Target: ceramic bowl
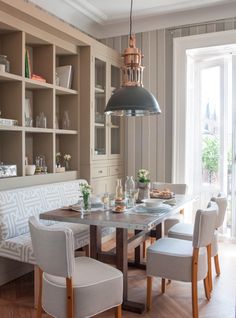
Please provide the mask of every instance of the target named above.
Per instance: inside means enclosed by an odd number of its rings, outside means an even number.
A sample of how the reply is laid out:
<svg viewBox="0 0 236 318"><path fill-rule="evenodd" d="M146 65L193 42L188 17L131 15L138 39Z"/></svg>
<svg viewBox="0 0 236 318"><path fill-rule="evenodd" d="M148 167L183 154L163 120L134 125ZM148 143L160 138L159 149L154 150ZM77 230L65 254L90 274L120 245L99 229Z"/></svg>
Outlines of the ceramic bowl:
<svg viewBox="0 0 236 318"><path fill-rule="evenodd" d="M143 202L147 208L155 208L162 204L163 200L161 199L145 199L141 202Z"/></svg>

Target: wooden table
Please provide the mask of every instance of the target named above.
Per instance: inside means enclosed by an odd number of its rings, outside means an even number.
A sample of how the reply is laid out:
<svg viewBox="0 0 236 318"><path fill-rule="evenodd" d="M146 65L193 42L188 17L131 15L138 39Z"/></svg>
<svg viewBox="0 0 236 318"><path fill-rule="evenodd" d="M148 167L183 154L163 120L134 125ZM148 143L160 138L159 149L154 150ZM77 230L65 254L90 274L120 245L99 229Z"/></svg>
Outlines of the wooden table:
<svg viewBox="0 0 236 318"><path fill-rule="evenodd" d="M180 195L176 195L176 204L173 206L167 206L166 204L164 209L160 207L158 210L145 212L138 212L132 209L130 212L124 213L115 213L108 211L99 210L84 214L69 210L60 209L39 214L41 219L69 222L82 224L86 224L90 226L90 256L103 262L111 264L115 264L117 268L123 272L123 309L138 313L142 313L145 309L145 304L135 302L128 300L128 265L141 268L145 268L145 265L141 263L142 255L142 250L139 245L148 238L148 234L151 229L156 228L156 239L160 238L162 235L162 225L164 220L174 214L178 213L185 205L193 200L193 196ZM101 227L116 227L116 247L109 251L102 251L102 242ZM135 249L135 255L134 262L128 264L128 249L132 248ZM134 231L134 235L130 238L128 238L128 231L130 230Z"/></svg>

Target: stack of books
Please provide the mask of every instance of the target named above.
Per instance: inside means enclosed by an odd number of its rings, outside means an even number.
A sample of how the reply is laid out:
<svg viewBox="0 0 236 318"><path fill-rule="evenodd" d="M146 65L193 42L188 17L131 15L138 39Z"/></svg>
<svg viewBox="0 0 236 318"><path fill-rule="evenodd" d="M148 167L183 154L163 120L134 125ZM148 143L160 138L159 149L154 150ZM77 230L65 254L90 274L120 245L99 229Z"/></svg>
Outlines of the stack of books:
<svg viewBox="0 0 236 318"><path fill-rule="evenodd" d="M42 82L46 82L46 79L41 76L42 75L34 74L32 72L32 67L31 63L30 52L29 48L26 48L25 53L25 77L30 79L40 81Z"/></svg>

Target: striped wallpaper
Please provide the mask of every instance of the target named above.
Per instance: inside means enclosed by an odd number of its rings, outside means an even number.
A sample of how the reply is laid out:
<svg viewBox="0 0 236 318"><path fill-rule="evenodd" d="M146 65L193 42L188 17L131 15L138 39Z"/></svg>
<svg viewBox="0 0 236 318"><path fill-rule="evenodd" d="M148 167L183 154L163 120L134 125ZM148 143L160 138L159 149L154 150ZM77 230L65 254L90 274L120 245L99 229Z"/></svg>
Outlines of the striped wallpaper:
<svg viewBox="0 0 236 318"><path fill-rule="evenodd" d="M139 47L144 55L143 64L145 66L144 75L144 87L149 90L156 96L162 111L162 115L139 118L126 118L126 142L125 146L126 160L126 175L131 175L136 176L137 170L143 168L150 170L152 180L171 182L172 138L172 83L173 38L186 36L227 30L236 29L236 18L222 20L196 25L190 25L167 29L157 30L146 32L136 34L137 47ZM128 44L128 36L119 36L121 37L108 38L100 41L108 46L113 48L122 53Z"/></svg>

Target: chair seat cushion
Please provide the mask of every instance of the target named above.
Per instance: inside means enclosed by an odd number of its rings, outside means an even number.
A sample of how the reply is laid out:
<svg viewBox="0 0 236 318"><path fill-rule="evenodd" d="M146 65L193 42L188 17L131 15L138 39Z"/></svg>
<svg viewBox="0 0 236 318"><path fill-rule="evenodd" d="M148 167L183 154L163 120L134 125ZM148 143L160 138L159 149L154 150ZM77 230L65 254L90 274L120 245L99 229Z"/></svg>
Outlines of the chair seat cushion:
<svg viewBox="0 0 236 318"><path fill-rule="evenodd" d="M74 293L74 318L90 317L105 310L116 306L122 303L123 287L123 274L115 268L87 257L79 257L75 259L75 270L72 278ZM60 318L66 317L66 282L65 278L59 277L44 273L43 278L43 294L42 299L43 307L47 313L55 317Z"/></svg>
<svg viewBox="0 0 236 318"><path fill-rule="evenodd" d="M22 235L0 242L0 256L27 263L35 264L35 257L34 257L30 233L25 233L27 234ZM72 229L74 236L75 250L89 244L89 226L80 224L80 225L76 224L59 222L49 226L55 228L64 226Z"/></svg>
<svg viewBox="0 0 236 318"><path fill-rule="evenodd" d="M178 239L169 238L165 238L157 241L153 244L147 249L147 276L156 276L169 279L187 282L191 282L192 274L191 275L192 259L193 249L192 242ZM207 273L207 257L206 248L200 248L199 253L198 280L201 280L206 277Z"/></svg>
<svg viewBox="0 0 236 318"><path fill-rule="evenodd" d="M179 239L192 241L193 233L193 226L192 224L184 223L178 223L169 229L168 233L168 237L177 238Z"/></svg>
<svg viewBox="0 0 236 318"><path fill-rule="evenodd" d="M184 223L178 223L169 229L168 233L168 237L179 239L192 241L193 233L193 226L192 224ZM218 243L217 232L215 232L212 242L212 245L211 256L214 256L218 254Z"/></svg>

